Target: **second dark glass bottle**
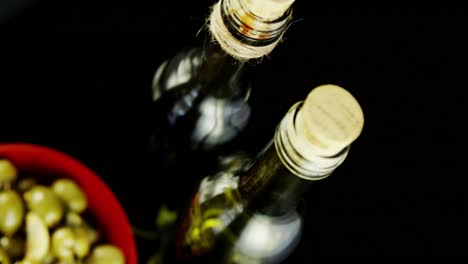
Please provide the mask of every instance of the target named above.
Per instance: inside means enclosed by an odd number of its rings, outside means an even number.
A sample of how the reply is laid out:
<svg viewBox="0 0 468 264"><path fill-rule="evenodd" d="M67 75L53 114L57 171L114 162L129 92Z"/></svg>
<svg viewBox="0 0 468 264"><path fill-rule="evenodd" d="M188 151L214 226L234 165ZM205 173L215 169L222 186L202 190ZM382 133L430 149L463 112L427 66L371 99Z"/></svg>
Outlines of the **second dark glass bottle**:
<svg viewBox="0 0 468 264"><path fill-rule="evenodd" d="M184 218L179 220L179 229L173 229L172 234L167 233L165 240L153 258L154 263L207 263L246 264L281 263L293 252L300 239L303 227L311 223L304 222L297 208L299 202L312 183L327 178L338 168L348 155L351 143L357 139L361 133L364 122L363 112L358 102L347 90L334 85L322 85L312 90L304 101L295 103L280 122L270 143L252 161L244 155L235 154L222 159L220 171L202 179Z"/></svg>

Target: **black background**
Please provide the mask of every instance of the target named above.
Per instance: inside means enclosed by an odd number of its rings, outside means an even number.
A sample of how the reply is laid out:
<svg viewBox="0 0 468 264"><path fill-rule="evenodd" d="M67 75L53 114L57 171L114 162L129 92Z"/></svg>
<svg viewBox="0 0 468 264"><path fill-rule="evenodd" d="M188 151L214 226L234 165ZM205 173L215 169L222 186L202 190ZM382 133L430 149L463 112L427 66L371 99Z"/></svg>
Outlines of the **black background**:
<svg viewBox="0 0 468 264"><path fill-rule="evenodd" d="M309 262L321 255L451 255L466 254L467 206L464 138L465 134L466 77L465 10L460 8L430 7L365 7L329 5L325 6L298 0L295 4L294 17L296 21L288 30L283 41L273 53L256 66L252 99L255 105L249 137L243 146L254 154L270 139L277 123L292 104L304 98L312 87L326 83L341 85L352 93L362 105L366 120L362 135L354 144L346 161L331 177L315 185L307 195L308 206L305 229L301 243L290 259L292 263ZM162 61L184 47L201 44L202 38L196 34L203 24L213 1L125 1L109 4L81 1L55 1L23 0L24 6L13 9L13 1L3 1L0 14L0 142L28 142L46 145L66 152L81 160L100 175L111 187L131 215L142 212L139 208L151 203L152 193L139 192L139 177L147 177L146 138L149 111L151 80L155 70ZM180 178L176 175L151 175L154 179L154 191L163 188L166 181Z"/></svg>

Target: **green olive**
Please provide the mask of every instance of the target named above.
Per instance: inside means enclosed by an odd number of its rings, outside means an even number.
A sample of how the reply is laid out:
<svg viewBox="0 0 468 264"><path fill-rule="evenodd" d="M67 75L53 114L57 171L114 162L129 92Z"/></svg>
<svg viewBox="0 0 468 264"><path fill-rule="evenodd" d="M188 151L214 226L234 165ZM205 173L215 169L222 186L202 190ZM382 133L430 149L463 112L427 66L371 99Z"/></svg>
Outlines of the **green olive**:
<svg viewBox="0 0 468 264"><path fill-rule="evenodd" d="M52 250L54 255L59 259L64 262L72 262L74 258L74 253L75 237L73 232L71 228L65 227L59 227L52 235Z"/></svg>
<svg viewBox="0 0 468 264"><path fill-rule="evenodd" d="M25 259L23 259L25 260L17 261L13 264L38 264L38 262L33 261Z"/></svg>
<svg viewBox="0 0 468 264"><path fill-rule="evenodd" d="M20 193L24 193L29 190L34 186L38 183L37 182L35 179L31 178L28 177L28 178L19 179L17 185L17 189Z"/></svg>
<svg viewBox="0 0 468 264"><path fill-rule="evenodd" d="M12 259L18 258L24 255L25 247L25 241L22 237L18 236L9 237L5 236L5 237L0 238L0 249L3 249Z"/></svg>
<svg viewBox="0 0 468 264"><path fill-rule="evenodd" d="M90 244L94 243L99 239L99 235L97 231L92 228L82 217L82 216L75 212L69 211L66 215L65 225L69 227L72 227L75 233L84 234L86 235L86 237Z"/></svg>
<svg viewBox="0 0 468 264"><path fill-rule="evenodd" d="M178 216L176 211L168 209L166 205L164 204L160 207L156 220L156 225L158 228L162 228L166 226L172 225L176 221Z"/></svg>
<svg viewBox="0 0 468 264"><path fill-rule="evenodd" d="M74 251L77 257L81 259L88 255L89 251L90 251L91 245L94 241L90 241L91 237L90 237L88 232L90 232L84 228L76 228L72 231L74 231L75 238Z"/></svg>
<svg viewBox="0 0 468 264"><path fill-rule="evenodd" d="M110 263L117 264L124 264L125 262L125 258L123 252L117 247L112 245L106 244L102 244L94 247L90 255L85 262L85 264L106 264Z"/></svg>
<svg viewBox="0 0 468 264"><path fill-rule="evenodd" d="M57 179L52 185L52 189L55 193L67 206L71 210L80 213L84 211L87 206L87 199L85 194L81 188L77 184L71 180L67 179Z"/></svg>
<svg viewBox="0 0 468 264"><path fill-rule="evenodd" d="M42 263L40 264L61 264L57 259L55 255L53 254L52 250L49 250ZM77 264L79 263L74 263Z"/></svg>
<svg viewBox="0 0 468 264"><path fill-rule="evenodd" d="M23 203L20 196L16 192L12 190L8 190L6 191L0 192L0 232L8 236L10 236L16 232L20 227L23 221L24 215L24 208Z"/></svg>
<svg viewBox="0 0 468 264"><path fill-rule="evenodd" d="M41 217L48 227L54 226L61 220L64 213L64 209L62 204L58 197L54 193L50 188L40 185L36 185L24 194L24 198L28 207L31 211L36 213L40 217Z"/></svg>
<svg viewBox="0 0 468 264"><path fill-rule="evenodd" d="M25 256L24 261L28 261L34 263L40 263L45 259L47 255L49 250L50 240L50 236L49 231L45 223L40 216L33 212L28 212L25 218L26 230L26 243Z"/></svg>
<svg viewBox="0 0 468 264"><path fill-rule="evenodd" d="M4 183L8 183L14 181L17 177L17 170L15 166L8 160L4 159L0 159L0 185L2 185Z"/></svg>
<svg viewBox="0 0 468 264"><path fill-rule="evenodd" d="M89 226L90 225L85 224L81 226L74 229L76 233L80 234L80 236L83 235L85 235L90 244L93 244L99 240L99 233L94 229Z"/></svg>
<svg viewBox="0 0 468 264"><path fill-rule="evenodd" d="M11 262L9 257L7 253L8 252L6 252L0 248L0 263L3 264L10 264Z"/></svg>
<svg viewBox="0 0 468 264"><path fill-rule="evenodd" d="M84 224L84 220L82 218L78 213L72 211L68 211L70 212L67 212L65 218L65 222L66 226L73 227L78 227L83 225Z"/></svg>

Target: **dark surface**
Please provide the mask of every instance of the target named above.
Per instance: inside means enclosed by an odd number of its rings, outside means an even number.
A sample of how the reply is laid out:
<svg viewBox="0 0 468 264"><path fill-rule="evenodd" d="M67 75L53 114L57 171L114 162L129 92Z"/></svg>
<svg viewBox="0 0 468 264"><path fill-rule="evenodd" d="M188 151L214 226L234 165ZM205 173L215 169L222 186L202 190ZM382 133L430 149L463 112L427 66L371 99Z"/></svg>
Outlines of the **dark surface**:
<svg viewBox="0 0 468 264"><path fill-rule="evenodd" d="M309 1L297 0L295 14L296 22L289 28L284 42L256 68L252 98L255 105L249 135L243 146L254 154L271 138L276 124L291 105L305 97L310 89L323 83L334 83L347 88L362 105L366 120L362 136L355 142L345 163L329 178L313 186L306 198L308 205L305 231L301 243L290 259L290 263L309 262L321 255L415 255L466 254L467 205L464 139L466 134L464 108L466 104L466 45L463 39L466 11L458 8L375 8L306 6ZM0 24L0 108L2 119L0 126L0 142L30 142L50 146L75 156L97 172L110 185L132 217L145 217L158 192L168 180L180 180L180 175L150 173L146 154L151 78L159 63L185 46L201 44L202 39L194 36L202 26L212 1L198 1L190 6L184 1L172 1L161 7L157 6L159 1L136 2L127 0L120 4L102 5L80 1L37 1L29 7L8 12L12 16Z"/></svg>

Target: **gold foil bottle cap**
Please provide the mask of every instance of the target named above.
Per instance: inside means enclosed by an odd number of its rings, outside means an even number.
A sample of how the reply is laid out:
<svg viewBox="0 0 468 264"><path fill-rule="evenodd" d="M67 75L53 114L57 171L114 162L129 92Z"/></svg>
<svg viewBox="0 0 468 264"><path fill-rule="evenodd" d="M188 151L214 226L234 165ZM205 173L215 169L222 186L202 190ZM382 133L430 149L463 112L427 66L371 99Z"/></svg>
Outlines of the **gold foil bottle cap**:
<svg viewBox="0 0 468 264"><path fill-rule="evenodd" d="M364 122L363 112L358 102L347 90L335 85L328 84L319 86L312 90L308 95L296 118L296 132L302 137L304 145L300 148L311 148L316 153L322 156L332 156L338 153L359 137L363 128Z"/></svg>
<svg viewBox="0 0 468 264"><path fill-rule="evenodd" d="M268 20L274 20L280 18L285 13L295 0L243 0L244 3L248 10L257 16L263 19Z"/></svg>

